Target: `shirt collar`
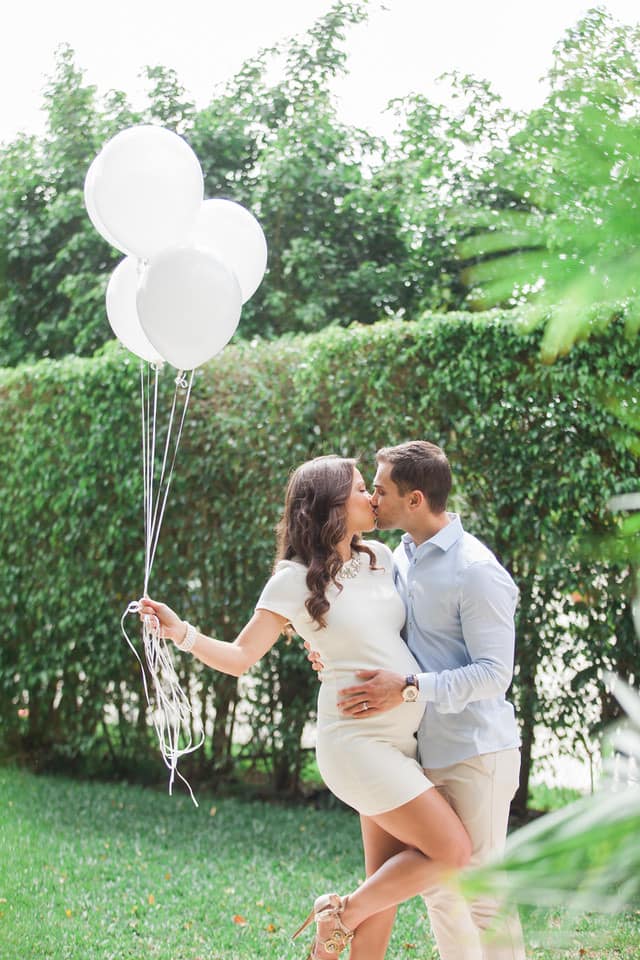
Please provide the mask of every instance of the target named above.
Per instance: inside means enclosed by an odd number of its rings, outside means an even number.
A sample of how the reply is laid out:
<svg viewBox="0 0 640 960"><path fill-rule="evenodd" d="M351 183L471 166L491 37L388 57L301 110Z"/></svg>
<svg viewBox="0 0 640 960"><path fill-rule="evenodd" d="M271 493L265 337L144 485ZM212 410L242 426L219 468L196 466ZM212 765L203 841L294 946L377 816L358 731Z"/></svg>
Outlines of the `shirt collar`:
<svg viewBox="0 0 640 960"><path fill-rule="evenodd" d="M428 540L417 546L409 533L403 534L402 540L406 554L410 558L431 546L437 546L443 553L448 551L462 536L464 532L460 518L456 513L448 513L449 521L444 527Z"/></svg>

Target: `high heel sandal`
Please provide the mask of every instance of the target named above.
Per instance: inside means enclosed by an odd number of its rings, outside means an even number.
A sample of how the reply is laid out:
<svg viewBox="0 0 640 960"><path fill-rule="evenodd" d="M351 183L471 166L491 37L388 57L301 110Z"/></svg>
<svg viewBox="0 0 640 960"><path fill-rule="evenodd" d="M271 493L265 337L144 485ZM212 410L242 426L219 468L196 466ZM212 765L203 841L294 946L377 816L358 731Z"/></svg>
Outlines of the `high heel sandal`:
<svg viewBox="0 0 640 960"><path fill-rule="evenodd" d="M322 950L328 954L339 955L350 943L355 933L348 929L342 921L341 917L347 899L342 900L336 893L323 895L317 898L312 911L292 937L295 940L315 919L316 925L316 935L306 960L323 960L317 951Z"/></svg>

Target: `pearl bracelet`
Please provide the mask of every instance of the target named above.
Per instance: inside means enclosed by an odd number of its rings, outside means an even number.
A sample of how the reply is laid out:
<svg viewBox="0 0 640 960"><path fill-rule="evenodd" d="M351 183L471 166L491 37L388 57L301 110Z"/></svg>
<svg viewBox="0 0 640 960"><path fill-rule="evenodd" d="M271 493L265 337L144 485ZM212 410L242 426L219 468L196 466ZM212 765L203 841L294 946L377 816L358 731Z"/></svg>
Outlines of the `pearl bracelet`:
<svg viewBox="0 0 640 960"><path fill-rule="evenodd" d="M195 644L197 633L196 628L185 620L186 626L186 630L184 638L181 643L176 643L176 646L181 650L185 652L190 652Z"/></svg>

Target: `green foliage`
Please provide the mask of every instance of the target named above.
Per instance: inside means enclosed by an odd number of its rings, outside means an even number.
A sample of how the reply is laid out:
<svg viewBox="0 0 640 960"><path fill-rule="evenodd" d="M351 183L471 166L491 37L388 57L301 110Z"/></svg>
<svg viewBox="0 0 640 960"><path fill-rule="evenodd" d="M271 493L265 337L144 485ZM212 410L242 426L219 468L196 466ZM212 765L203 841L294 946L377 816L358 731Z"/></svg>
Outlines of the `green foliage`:
<svg viewBox="0 0 640 960"><path fill-rule="evenodd" d="M499 896L504 905L527 904L537 909L563 906L556 924L555 945L560 946L569 939L569 922L585 911L616 914L634 910L637 917L640 900L640 845L637 838L640 825L640 794L637 788L637 772L640 759L640 695L617 678L608 676L608 680L628 717L608 735L610 751L615 752L617 764L611 764L609 775L595 795L580 799L533 822L512 834L508 839L504 856L499 862L469 871L461 880L462 887L468 897L483 895Z"/></svg>
<svg viewBox="0 0 640 960"><path fill-rule="evenodd" d="M604 11L592 11L558 44L550 94L542 107L526 116L507 110L487 83L464 74L448 75L448 107L419 93L392 102L398 128L388 142L339 122L331 86L346 70L345 38L349 29L366 18L368 3L340 0L303 35L264 50L251 59L198 111L171 68L147 66L148 105L136 114L121 91L102 97L86 82L69 47L62 47L44 98L49 130L43 138L20 137L0 150L0 363L10 365L44 356L89 355L110 335L103 322L103 290L119 256L95 232L82 206L82 184L91 160L109 137L136 122L154 122L181 133L193 147L204 169L206 195L228 197L247 205L262 222L269 245L269 268L261 287L244 308L239 338L314 331L327 326L415 316L418 311L511 306L533 298L539 318L553 318L542 348L549 359L589 330L589 312L594 303L628 300L627 321L634 330L640 322L636 298L640 31L616 25Z"/></svg>
<svg viewBox="0 0 640 960"><path fill-rule="evenodd" d="M194 623L229 641L250 615L274 558L274 531L289 470L316 453L361 454L365 476L371 478L377 446L426 435L446 448L456 471L455 501L469 530L493 547L521 588L514 695L523 731L523 778L519 804L524 807L536 724L549 717L571 750L582 733L585 691L599 691L596 718L615 716L615 707L600 685L603 668L629 677L637 668L637 650L626 589L632 573L625 558L608 562L584 549L589 536L617 530L618 518L606 509L609 496L631 491L639 462L615 413L601 401L619 385L637 393L636 343L623 336L624 318L551 367L539 364L540 330L525 332L508 314L425 316L420 322L389 322L264 343L239 342L198 372L150 588ZM27 760L141 774L158 754L140 706L141 684L136 662L120 636L118 620L129 599L139 596L143 571L138 368L113 345L93 360L47 361L3 373L0 386L1 419L0 461L7 504L0 520L0 609L7 636L0 650L0 713L3 750ZM181 676L192 697L196 716L208 718L207 746L182 767L200 780L233 773L233 726L252 731L241 758L267 764L278 791L295 791L304 756L299 739L306 719L313 716L316 685L298 641L282 646L256 668L241 700L235 680L213 674L188 658L178 658ZM539 683L543 666L560 651L573 678L556 693ZM162 377L161 407L167 411L173 384L168 370Z"/></svg>
<svg viewBox="0 0 640 960"><path fill-rule="evenodd" d="M383 311L407 305L404 267L407 246L402 236L398 200L379 190L377 180L368 175L385 147L371 137L339 123L329 85L345 68L345 30L365 17L366 3L337 2L303 37L261 52L215 93L209 105L197 111L172 70L159 66L146 67L149 105L136 115L120 91L99 99L96 89L86 83L69 47L62 47L44 99L49 129L44 138L20 138L0 151L0 365L11 365L45 356L89 355L110 336L103 322L105 284L119 257L96 232L84 211L82 188L91 161L107 139L135 122L157 123L176 131L190 141L204 169L206 195L230 197L248 206L260 218L269 241L269 272L260 290L245 307L241 335L277 335L288 330L315 330L335 322L375 322ZM273 83L274 64L282 66L281 79Z"/></svg>
<svg viewBox="0 0 640 960"><path fill-rule="evenodd" d="M640 823L640 810L636 791L631 788L619 792L601 793L597 803L589 796L542 818L511 836L506 857L499 872L503 883L496 882L496 877L489 869L482 884L479 879L482 874L469 880L469 893L478 892L483 887L501 895L507 892L516 901L550 908L560 903L568 905L567 898L575 902L575 908L582 911L593 909L615 912L630 908L640 902L640 845L636 842Z"/></svg>
<svg viewBox="0 0 640 960"><path fill-rule="evenodd" d="M580 799L581 795L580 791L569 787L550 787L544 783L538 783L529 787L529 805L532 810L539 811L548 811L557 809L563 807L576 800Z"/></svg>
<svg viewBox="0 0 640 960"><path fill-rule="evenodd" d="M637 294L640 238L637 213L640 201L638 139L640 120L640 27L618 25L602 8L590 11L556 46L554 66L550 73L551 91L542 107L525 117L506 145L494 150L482 175L465 237L459 236L458 255L464 266L463 280L473 288L472 301L481 307L532 300L540 315L550 318L542 351L549 360L566 351L577 338L590 334L589 310L595 302L615 303L628 298L627 322L636 330L640 321Z"/></svg>
<svg viewBox="0 0 640 960"><path fill-rule="evenodd" d="M454 310L464 304L468 293L457 254L457 244L475 221L478 205L487 202L485 181L491 174L490 152L505 143L518 118L502 105L488 83L453 71L439 79L446 88L448 106L429 100L425 95L415 94L391 103L397 118L396 142L388 151L382 169L376 172L378 190L389 204L390 195L399 210L407 254L403 269L406 301L418 304L424 309Z"/></svg>
<svg viewBox="0 0 640 960"><path fill-rule="evenodd" d="M104 141L118 130L140 120L130 109L121 94L112 94L99 111L95 87L85 85L68 46L59 50L56 71L46 90L45 101L48 118L48 132L40 141L33 137L21 137L0 151L0 240L2 271L0 290L0 362L6 366L41 357L58 357L69 353L90 354L107 339L104 320L104 295L107 277L119 257L94 230L87 217L83 201L83 185L88 166Z"/></svg>

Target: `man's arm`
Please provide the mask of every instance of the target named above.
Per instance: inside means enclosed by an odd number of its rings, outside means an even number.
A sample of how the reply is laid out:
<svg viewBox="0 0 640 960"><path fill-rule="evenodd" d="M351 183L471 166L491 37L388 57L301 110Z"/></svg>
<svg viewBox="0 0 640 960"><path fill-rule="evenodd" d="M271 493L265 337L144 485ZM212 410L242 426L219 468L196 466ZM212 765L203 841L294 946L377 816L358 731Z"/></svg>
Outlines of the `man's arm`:
<svg viewBox="0 0 640 960"><path fill-rule="evenodd" d="M338 692L341 696L338 705L342 712L348 715L359 715L381 713L403 702L401 692L405 685L405 676L388 671L378 670L374 671L360 671L356 673L364 682L360 685L344 689ZM311 664L313 670L320 674L324 666L320 658L320 654L312 648L310 641L305 641L304 646L307 651L307 658ZM367 710L363 711L363 702L367 702ZM317 679L322 680L321 674Z"/></svg>
<svg viewBox="0 0 640 960"><path fill-rule="evenodd" d="M460 613L463 636L471 662L467 665L448 670L420 675L420 698L432 702L439 713L459 713L471 702L503 696L511 683L513 672L515 641L514 615L519 593L508 573L502 567L480 562L470 566L467 571L460 602Z"/></svg>
<svg viewBox="0 0 640 960"><path fill-rule="evenodd" d="M375 670L373 671L358 671L356 675L363 681L358 684L338 691L338 707L343 714L363 718L385 712L403 703L402 692L406 684L406 676L387 670ZM366 711L362 709L365 702L367 706Z"/></svg>
<svg viewBox="0 0 640 960"><path fill-rule="evenodd" d="M433 703L437 712L456 713L461 711L471 702L498 697L504 694L511 683L513 668L515 640L514 615L518 591L506 570L493 564L477 563L468 568L460 602L460 613L463 636L471 662L467 665L438 672L418 674L419 700ZM340 691L338 705L344 714L361 718L383 712L401 704L406 677L391 670L362 671L357 674L362 682ZM368 707L366 712L361 711L364 701Z"/></svg>

